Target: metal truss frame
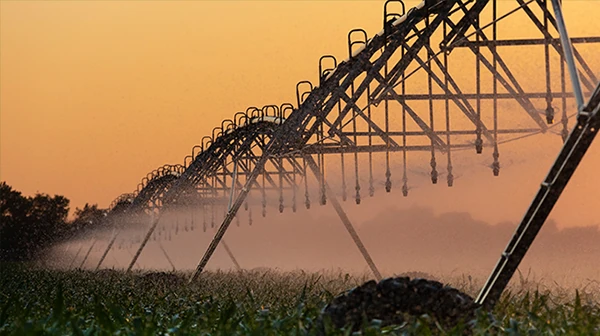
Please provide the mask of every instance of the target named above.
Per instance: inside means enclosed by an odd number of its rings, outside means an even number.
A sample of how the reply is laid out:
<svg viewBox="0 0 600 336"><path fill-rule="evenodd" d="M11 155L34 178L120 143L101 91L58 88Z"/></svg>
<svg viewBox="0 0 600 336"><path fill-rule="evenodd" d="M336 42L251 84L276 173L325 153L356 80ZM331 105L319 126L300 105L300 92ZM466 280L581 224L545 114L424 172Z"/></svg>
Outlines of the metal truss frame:
<svg viewBox="0 0 600 336"><path fill-rule="evenodd" d="M385 156L384 183L386 192L392 192L392 153L401 153L401 190L404 197L409 191L408 157L411 152L428 153L431 181L435 184L444 169L448 187L454 186L453 152L472 148L476 154L482 154L485 148L491 148L493 176L500 174L500 143L548 131L556 117L555 100L559 100L561 135L566 147L579 150L591 141L598 122L593 105L598 94L597 77L576 47L572 48L573 64L585 91L593 97L577 120L576 129L569 134L567 109L576 95L567 91L565 66L571 54L563 48L559 32L561 25L550 10L548 0L515 0L516 8L502 15L498 14L498 0L426 0L406 12L403 2L401 12L393 13L388 10L389 1L384 4L383 30L369 39L364 29L354 29L348 33L348 58L340 62L332 55L324 55L319 61L319 86L303 80L296 87L297 107L288 104L251 107L224 121L200 142L184 160L184 165L165 166L145 177L135 193L124 195L113 202L111 213L156 213L128 269L132 269L163 215L182 207L203 209L205 231L207 210L210 206L213 226L217 207L223 207L224 217L192 278L203 270L233 220L243 205L252 224L253 197L247 198L251 190L257 191L263 217L267 214L268 195L275 195L279 212L284 212L286 195L292 194L291 208L295 212L303 188L305 208L311 208L310 193L315 182L319 204L324 205L329 200L376 277L381 275L345 213L328 181L340 180L342 201L346 201L352 183L354 203L361 204L361 173L367 170L368 196L374 196L377 169L372 162L377 154ZM539 61L545 81L543 88L532 90L526 88L502 48L532 48L543 47L543 55ZM498 31L500 23L518 12L523 13L542 37L500 39ZM528 125L521 127L502 127L499 102L514 102L511 113ZM503 289L512 274L499 271L501 282L486 289L491 298ZM571 38L573 44L600 43L600 36ZM561 192L546 190L540 199L545 202ZM549 185L565 172L552 170ZM578 154L572 151L563 163L577 161ZM98 265L98 269L116 239L116 233ZM437 164L441 154L446 157L445 169ZM535 217L535 227L541 227L540 217L529 214L526 218ZM341 173L332 178L329 172L339 166ZM353 166L353 172L346 172L348 164ZM466 69L474 69L473 74L464 74ZM507 266L515 264L507 257ZM553 68L560 67L558 75Z"/></svg>

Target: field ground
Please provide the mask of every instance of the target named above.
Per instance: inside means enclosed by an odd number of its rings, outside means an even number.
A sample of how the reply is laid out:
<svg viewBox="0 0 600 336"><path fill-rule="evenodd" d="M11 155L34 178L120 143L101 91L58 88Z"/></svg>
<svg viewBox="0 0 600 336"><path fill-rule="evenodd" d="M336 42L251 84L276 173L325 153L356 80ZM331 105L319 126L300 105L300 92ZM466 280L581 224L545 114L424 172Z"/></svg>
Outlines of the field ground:
<svg viewBox="0 0 600 336"><path fill-rule="evenodd" d="M342 273L273 272L268 270L238 272L214 272L202 274L196 282L187 284L188 273L135 273L129 274L108 270L98 272L80 271L27 270L23 265L2 264L0 275L0 335L238 335L349 335L352 330L334 329L328 321L319 324L321 311L336 295L364 282L367 277L357 277ZM409 318L402 324L385 326L376 320L364 323L360 332L364 335L388 334L392 335L465 334L560 335L600 335L600 293L585 287L578 291L554 289L536 289L537 285L522 279L520 284L514 285L505 294L492 313L477 311L473 319L452 327L443 326L428 315ZM473 284L467 276L446 281L468 295L475 296L478 285Z"/></svg>

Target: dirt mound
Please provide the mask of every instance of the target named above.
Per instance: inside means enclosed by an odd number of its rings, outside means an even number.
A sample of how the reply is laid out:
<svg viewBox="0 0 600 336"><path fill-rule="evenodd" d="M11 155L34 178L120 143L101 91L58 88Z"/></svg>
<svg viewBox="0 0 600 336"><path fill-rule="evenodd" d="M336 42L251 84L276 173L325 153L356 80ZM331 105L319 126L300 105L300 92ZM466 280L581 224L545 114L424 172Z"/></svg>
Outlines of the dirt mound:
<svg viewBox="0 0 600 336"><path fill-rule="evenodd" d="M443 325L448 326L454 325L461 320L467 320L473 317L476 305L471 297L451 287L445 286L437 281L416 278L412 280L407 277L386 278L378 283L372 280L335 298L323 309L322 318L329 318L335 327L339 328L349 326L354 330L359 330L364 321L381 320L382 325L401 324L410 316L419 316L427 314L433 317Z"/></svg>

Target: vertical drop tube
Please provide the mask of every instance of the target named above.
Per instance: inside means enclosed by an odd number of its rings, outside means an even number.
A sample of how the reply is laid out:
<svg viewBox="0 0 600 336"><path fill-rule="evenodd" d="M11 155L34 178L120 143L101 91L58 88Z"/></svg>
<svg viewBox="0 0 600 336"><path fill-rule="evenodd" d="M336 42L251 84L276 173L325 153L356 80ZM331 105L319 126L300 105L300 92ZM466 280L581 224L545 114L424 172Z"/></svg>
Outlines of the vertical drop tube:
<svg viewBox="0 0 600 336"><path fill-rule="evenodd" d="M551 79L549 46L550 42L549 38L545 35L544 42L544 47L545 69L546 91L546 118L547 124L553 124L554 120L554 109L552 105L552 98ZM548 0L543 0L544 12L544 27L545 31L548 31L548 20L549 22L548 13Z"/></svg>
<svg viewBox="0 0 600 336"><path fill-rule="evenodd" d="M403 175L402 179L403 183L402 188L402 195L407 198L409 189L408 187L407 168L407 138L406 134L407 130L406 125L406 109L403 103L402 106L402 136L403 148L402 152L403 162ZM401 78L402 78L401 84L401 88L402 96L405 96L406 92L406 85L405 81L406 77L403 71ZM402 44L401 51L401 55L403 59L405 55L405 48Z"/></svg>
<svg viewBox="0 0 600 336"><path fill-rule="evenodd" d="M482 133L481 126L481 97L480 99L481 91L481 70L480 49L479 45L480 39L480 34L476 34L476 39L475 54L476 82L476 96L477 94L476 103L477 122L476 127L476 135L475 146L477 154L481 154L483 150L483 141L481 137ZM474 20L476 28L480 27L479 26L479 12Z"/></svg>
<svg viewBox="0 0 600 336"><path fill-rule="evenodd" d="M428 72L427 80L429 101L428 103L429 107L429 118L431 131L435 132L434 122L433 107L433 100L432 93L433 95L432 86L432 77L431 72ZM433 139L430 139L431 153L430 165L432 170L430 174L431 178L432 184L437 184L438 179L438 175L436 159L435 154L435 144ZM427 65L431 70L431 60L434 56L432 53L431 47L427 48L427 52L428 58ZM429 25L429 19L430 18L426 17L425 22L427 27ZM430 39L428 36L426 43L430 46Z"/></svg>
<svg viewBox="0 0 600 336"><path fill-rule="evenodd" d="M305 203L306 209L310 209L311 203L310 204L309 189L308 183L307 164L306 160L303 156L303 165L304 175L303 180L304 178L305 196Z"/></svg>
<svg viewBox="0 0 600 336"><path fill-rule="evenodd" d="M390 148L389 135L386 139L386 144L385 161L386 165L385 178L385 189L387 193L391 192L392 184L391 180L390 157L389 146ZM385 113L384 111L385 123L385 131L388 136L389 134L389 101L386 96L384 100L384 105ZM388 76L388 63L386 62L384 66L384 71L386 80Z"/></svg>
<svg viewBox="0 0 600 336"><path fill-rule="evenodd" d="M561 53L560 58L561 84L562 102L562 115L561 120L562 126L561 137L564 143L568 137L569 131L568 127L567 104L566 89L565 58Z"/></svg>
<svg viewBox="0 0 600 336"><path fill-rule="evenodd" d="M494 75L492 80L493 90L493 116L494 142L493 157L492 170L494 176L498 176L500 171L499 153L498 140L498 106L497 91L498 85L497 76ZM493 18L493 40L497 42L497 0L494 0L492 12ZM492 47L493 49L493 68L496 69L497 67L497 59L496 44Z"/></svg>
<svg viewBox="0 0 600 336"><path fill-rule="evenodd" d="M368 123L368 130L367 134L368 140L368 149L369 171L369 196L373 198L375 189L374 187L373 170L373 163L372 156L373 158L372 143L372 128L370 123ZM371 96L370 83L366 90L367 102L367 116L370 121L372 114L371 109ZM390 186L391 189L391 183Z"/></svg>
<svg viewBox="0 0 600 336"><path fill-rule="evenodd" d="M452 156L451 139L450 132L451 126L450 119L449 98L446 92L444 101L445 107L446 136L447 150L447 183L448 187L452 187L454 182L453 168L452 163ZM443 56L443 63L446 70L444 73L444 83L445 87L448 87L448 76L449 72L448 63L448 52L444 51ZM444 22L443 27L443 34L446 38L447 30L447 24L448 23Z"/></svg>

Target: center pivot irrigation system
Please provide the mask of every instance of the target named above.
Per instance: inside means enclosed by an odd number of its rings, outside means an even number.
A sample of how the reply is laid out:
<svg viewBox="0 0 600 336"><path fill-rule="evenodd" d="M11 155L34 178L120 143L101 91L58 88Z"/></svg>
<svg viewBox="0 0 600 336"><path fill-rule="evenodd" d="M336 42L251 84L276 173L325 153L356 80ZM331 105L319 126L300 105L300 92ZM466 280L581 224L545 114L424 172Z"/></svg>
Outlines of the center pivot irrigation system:
<svg viewBox="0 0 600 336"><path fill-rule="evenodd" d="M166 165L145 176L134 193L122 195L113 202L106 221L114 224L113 234L96 268L101 266L122 231L140 222L151 223L146 233L138 239L139 246L127 270L132 269L149 240L171 239L164 226L175 226L176 233L195 229L200 221L205 232L209 224L216 232L190 281L204 269L220 242L239 268L223 237L233 219L239 224L244 211L251 226L253 208L259 207L266 217L268 200L276 200L279 213L290 208L295 212L299 203L310 209L313 193L321 206L330 202L376 277L380 279L381 275L338 200L351 198L360 205L366 186L368 197L373 196L380 182L388 193L392 191L393 181L400 181L403 197L409 193L409 161L429 160L431 182L436 184L444 172L449 188L454 184L453 158L461 150L491 157L493 176L499 176L501 166L499 150L501 144L541 133L557 131L564 141L564 146L538 193L477 299L478 304L493 306L506 286L590 144L599 126L600 89L596 76L583 57L585 47L600 42L599 36L568 38L559 0L471 1L467 0L425 1L408 10L402 1L389 1L384 4L383 29L371 38L362 28L348 32L348 57L339 63L332 54L320 57L318 86L302 80L296 87L296 106L289 104L252 107L225 120L184 158L183 165ZM568 109L576 114L576 125L570 130ZM516 33L529 35L516 38L499 38ZM572 90L567 90L567 70L572 80ZM187 213L182 225L179 214ZM528 29L514 28L516 23ZM374 166L374 160L385 163ZM585 104L584 95L591 97Z"/></svg>

